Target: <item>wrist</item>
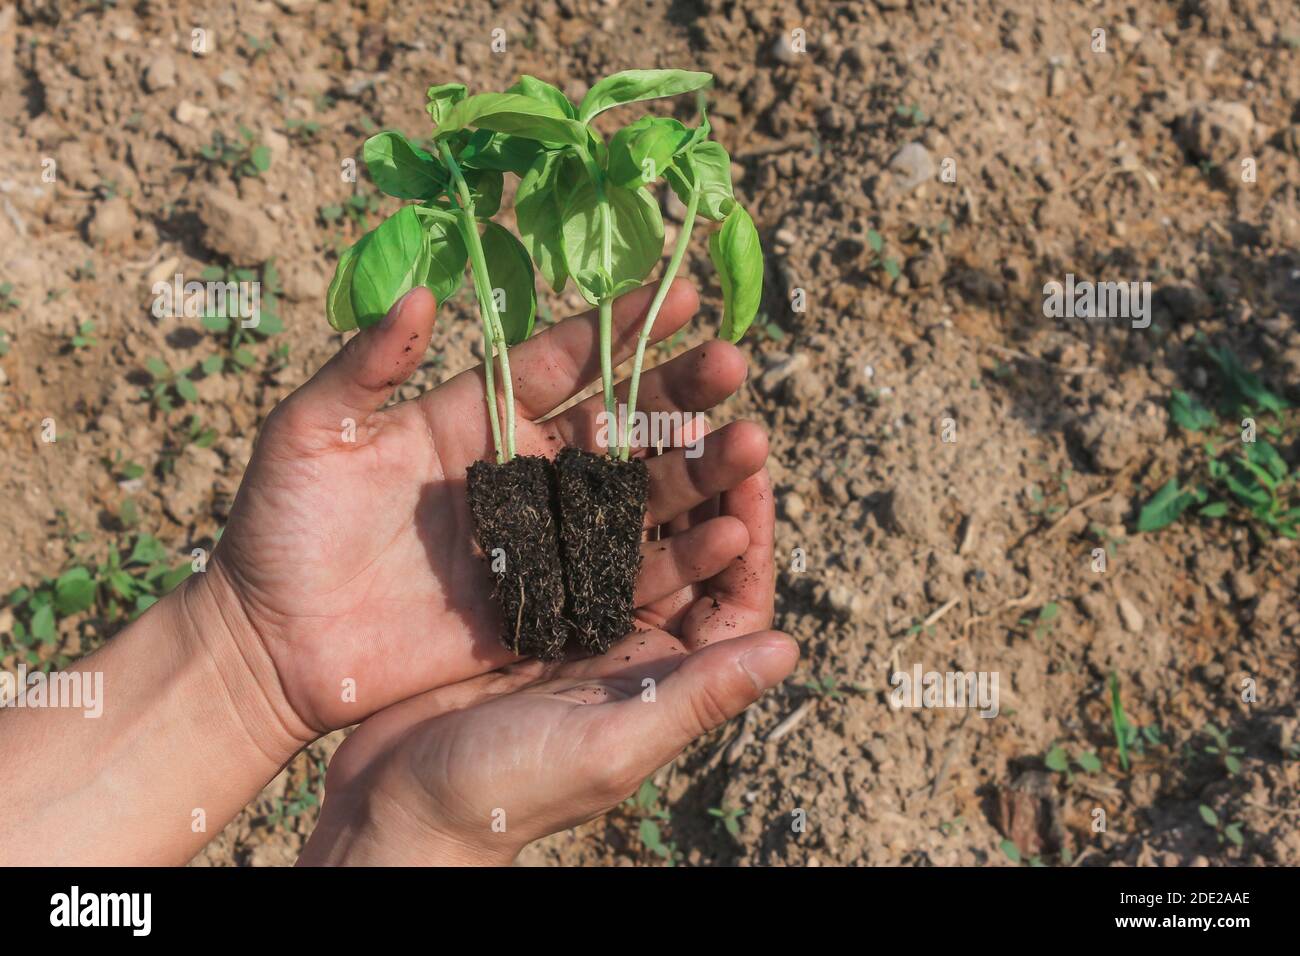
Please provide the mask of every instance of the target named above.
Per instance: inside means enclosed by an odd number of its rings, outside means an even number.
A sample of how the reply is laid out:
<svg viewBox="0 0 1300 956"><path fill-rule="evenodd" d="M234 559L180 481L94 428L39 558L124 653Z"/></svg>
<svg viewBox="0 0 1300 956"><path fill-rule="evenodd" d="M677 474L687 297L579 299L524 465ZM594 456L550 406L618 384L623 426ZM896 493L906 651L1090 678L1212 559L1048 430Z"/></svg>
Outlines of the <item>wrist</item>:
<svg viewBox="0 0 1300 956"><path fill-rule="evenodd" d="M299 866L506 866L513 862L519 849L504 842L497 846L476 846L431 826L407 802L408 796L393 796L381 784L361 783L340 794L327 795L318 824L305 846L298 862Z"/></svg>
<svg viewBox="0 0 1300 956"><path fill-rule="evenodd" d="M200 656L207 666L231 732L279 766L320 735L300 720L286 699L274 665L219 561L211 561L204 572L194 574L158 604L170 606L157 608L171 615L170 630L186 652Z"/></svg>

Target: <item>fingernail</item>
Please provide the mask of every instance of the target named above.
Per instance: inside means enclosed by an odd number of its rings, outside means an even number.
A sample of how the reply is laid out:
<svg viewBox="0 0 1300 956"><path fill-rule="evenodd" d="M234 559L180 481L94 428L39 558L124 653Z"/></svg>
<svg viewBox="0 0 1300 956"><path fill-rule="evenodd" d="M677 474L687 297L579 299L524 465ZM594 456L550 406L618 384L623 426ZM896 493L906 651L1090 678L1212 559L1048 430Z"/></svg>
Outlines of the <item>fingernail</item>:
<svg viewBox="0 0 1300 956"><path fill-rule="evenodd" d="M762 645L744 653L740 659L739 664L746 672L757 690L764 691L780 683L790 671L793 657L792 649L785 645Z"/></svg>
<svg viewBox="0 0 1300 956"><path fill-rule="evenodd" d="M385 330L390 328L394 325L401 313L407 301L415 290L414 288L403 295L390 309L380 324L380 329Z"/></svg>

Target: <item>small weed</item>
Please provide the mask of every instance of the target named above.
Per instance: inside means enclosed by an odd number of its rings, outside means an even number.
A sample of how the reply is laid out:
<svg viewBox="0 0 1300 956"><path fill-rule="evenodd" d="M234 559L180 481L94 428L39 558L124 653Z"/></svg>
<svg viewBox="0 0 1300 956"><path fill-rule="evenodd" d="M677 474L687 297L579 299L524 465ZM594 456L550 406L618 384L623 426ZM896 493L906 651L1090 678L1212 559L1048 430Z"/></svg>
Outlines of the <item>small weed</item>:
<svg viewBox="0 0 1300 956"><path fill-rule="evenodd" d="M725 806L710 808L707 811L709 815L717 819L722 827L734 838L739 838L740 834L739 818L746 812L744 808L729 808Z"/></svg>
<svg viewBox="0 0 1300 956"><path fill-rule="evenodd" d="M1215 831L1217 840L1221 844L1229 842L1238 847L1242 846L1244 842L1243 821L1236 821L1225 825L1214 810L1205 804L1201 804L1198 808L1199 815L1203 821Z"/></svg>
<svg viewBox="0 0 1300 956"><path fill-rule="evenodd" d="M236 137L228 137L219 131L214 131L211 144L200 147L199 154L210 163L226 168L236 180L245 177L255 177L268 170L271 163L270 148L257 141L256 134L241 124Z"/></svg>

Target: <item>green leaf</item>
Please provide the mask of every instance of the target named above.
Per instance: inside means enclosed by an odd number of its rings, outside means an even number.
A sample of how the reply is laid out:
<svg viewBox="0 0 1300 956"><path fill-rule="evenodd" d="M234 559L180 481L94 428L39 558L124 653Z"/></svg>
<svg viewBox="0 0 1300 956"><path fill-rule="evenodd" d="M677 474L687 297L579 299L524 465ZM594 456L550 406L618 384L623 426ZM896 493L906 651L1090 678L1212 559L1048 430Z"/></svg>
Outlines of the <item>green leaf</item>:
<svg viewBox="0 0 1300 956"><path fill-rule="evenodd" d="M711 234L709 241L710 256L719 275L724 297L724 314L719 336L731 342L738 342L753 321L761 302L764 267L764 260L758 234L751 218L741 205L735 203L721 229Z"/></svg>
<svg viewBox="0 0 1300 956"><path fill-rule="evenodd" d="M47 643L53 642L57 634L55 623L54 610L51 605L46 604L37 609L31 618L31 635L36 640Z"/></svg>
<svg viewBox="0 0 1300 956"><path fill-rule="evenodd" d="M176 390L181 397L189 402L197 402L199 398L196 387L192 380L184 375L178 375L175 381Z"/></svg>
<svg viewBox="0 0 1300 956"><path fill-rule="evenodd" d="M1193 504L1197 503L1197 496L1193 492L1180 489L1176 476L1163 485L1142 508L1137 523L1137 531L1142 532L1156 531L1163 528L1174 522Z"/></svg>
<svg viewBox="0 0 1300 956"><path fill-rule="evenodd" d="M1212 827L1218 828L1219 818L1213 809L1203 804L1198 807L1199 814L1203 821Z"/></svg>
<svg viewBox="0 0 1300 956"><path fill-rule="evenodd" d="M475 216L480 219L488 219L499 210L503 188L503 175L499 170L464 170L465 180L470 189L471 199L474 205Z"/></svg>
<svg viewBox="0 0 1300 956"><path fill-rule="evenodd" d="M520 236L546 282L554 293L562 292L569 276L565 265L562 238L562 223L559 196L555 187L560 168L568 159L563 153L547 152L538 156L523 176L517 189L514 202L517 226Z"/></svg>
<svg viewBox="0 0 1300 956"><path fill-rule="evenodd" d="M1061 746L1055 744L1045 756L1044 762L1048 769L1058 772L1067 772L1069 763L1067 754Z"/></svg>
<svg viewBox="0 0 1300 956"><path fill-rule="evenodd" d="M506 93L523 95L555 107L564 115L571 119L577 119L577 109L562 91L553 85L529 75L525 74L520 76L514 85L507 89Z"/></svg>
<svg viewBox="0 0 1300 956"><path fill-rule="evenodd" d="M1019 849L1014 842L1009 839L1005 839L1000 842L1000 847L1005 856L1014 863L1021 863L1021 854Z"/></svg>
<svg viewBox="0 0 1300 956"><path fill-rule="evenodd" d="M89 572L85 567L76 567L67 571L57 579L55 586L54 606L60 615L65 616L81 612L91 607L95 600L96 586Z"/></svg>
<svg viewBox="0 0 1300 956"><path fill-rule="evenodd" d="M1224 828L1224 836L1235 845L1239 847L1243 845L1244 841L1244 837L1242 831L1242 827L1240 823L1233 823Z"/></svg>
<svg viewBox="0 0 1300 956"><path fill-rule="evenodd" d="M521 178L545 148L540 143L525 137L496 133L486 129L475 131L466 146L456 158L463 170L496 170L500 172L510 172Z"/></svg>
<svg viewBox="0 0 1300 956"><path fill-rule="evenodd" d="M526 249L508 230L493 222L486 222L481 240L488 269L489 282L498 307L507 344L512 346L527 339L533 329L536 313L535 283L532 262Z"/></svg>
<svg viewBox="0 0 1300 956"><path fill-rule="evenodd" d="M202 371L207 375L211 375L220 372L223 365L222 355L214 354L205 358L200 364Z"/></svg>
<svg viewBox="0 0 1300 956"><path fill-rule="evenodd" d="M329 323L336 330L342 332L356 329L358 325L351 301L352 281L358 254L371 237L372 233L367 233L341 254L326 295L326 312Z"/></svg>
<svg viewBox="0 0 1300 956"><path fill-rule="evenodd" d="M1217 417L1196 399L1184 391L1176 390L1172 394L1169 405L1170 415L1180 427L1190 431L1204 431L1214 428L1217 424Z"/></svg>
<svg viewBox="0 0 1300 956"><path fill-rule="evenodd" d="M450 179L444 165L426 151L415 146L399 132L385 131L366 139L363 148L363 157L372 180L379 189L389 195L404 199L430 200L446 191Z"/></svg>
<svg viewBox="0 0 1300 956"><path fill-rule="evenodd" d="M551 146L583 146L587 141L587 131L583 125L568 117L558 106L518 94L485 93L472 96L460 102L446 114L445 121L439 128L437 136L443 138L461 130L473 127L526 137Z"/></svg>
<svg viewBox="0 0 1300 956"><path fill-rule="evenodd" d="M1211 348L1206 351L1218 367L1231 398L1237 404L1279 413L1288 407L1285 401L1265 387L1256 376L1245 369L1240 363L1235 354L1225 347L1220 349Z"/></svg>
<svg viewBox="0 0 1300 956"><path fill-rule="evenodd" d="M406 206L388 218L375 229L357 255L351 278L351 304L358 327L365 328L380 322L391 308L402 296L425 278L429 265L424 229L414 206Z"/></svg>
<svg viewBox="0 0 1300 956"><path fill-rule="evenodd" d="M877 231L873 229L869 229L867 233L867 238L868 244L871 250L878 254L883 251L884 245L884 240L882 235Z"/></svg>
<svg viewBox="0 0 1300 956"><path fill-rule="evenodd" d="M157 539L149 535L144 534L137 536L132 551L124 564L138 564L149 565L166 559L167 551L164 545Z"/></svg>
<svg viewBox="0 0 1300 956"><path fill-rule="evenodd" d="M1198 514L1203 517L1210 518L1220 518L1225 516L1229 512L1229 507L1226 502L1221 501L1208 504L1198 510Z"/></svg>
<svg viewBox="0 0 1300 956"><path fill-rule="evenodd" d="M1091 752L1080 753L1076 758L1076 762L1086 773L1095 773L1100 771L1102 765L1100 760L1095 753Z"/></svg>
<svg viewBox="0 0 1300 956"><path fill-rule="evenodd" d="M259 173L268 170L271 164L271 152L268 146L260 145L253 148L250 154L250 161L254 169Z"/></svg>
<svg viewBox="0 0 1300 956"><path fill-rule="evenodd" d="M466 98L467 90L463 84L449 83L429 87L426 96L427 100L426 109L436 127L442 127L448 114L454 106Z"/></svg>
<svg viewBox="0 0 1300 956"><path fill-rule="evenodd" d="M631 70L614 74L601 80L591 87L578 109L578 119L585 123L604 110L620 105L651 99L671 96L703 88L710 84L713 78L709 73L678 70Z"/></svg>
<svg viewBox="0 0 1300 956"><path fill-rule="evenodd" d="M451 298L459 288L464 277L468 254L457 218L454 214L430 207L417 210L425 226L428 261L428 268L421 282L433 292L436 301L440 304Z"/></svg>
<svg viewBox="0 0 1300 956"><path fill-rule="evenodd" d="M608 177L614 184L626 188L648 185L666 173L676 155L691 140L692 132L677 120L651 116L647 116L619 130L611 140L608 149Z"/></svg>
<svg viewBox="0 0 1300 956"><path fill-rule="evenodd" d="M219 315L205 315L201 320L201 324L210 331L220 332L224 332L229 330L231 323L230 317Z"/></svg>
<svg viewBox="0 0 1300 956"><path fill-rule="evenodd" d="M1258 441L1245 444L1245 457L1250 463L1263 468L1275 482L1279 482L1286 478L1288 470L1287 464L1271 443L1264 441Z"/></svg>
<svg viewBox="0 0 1300 956"><path fill-rule="evenodd" d="M662 845L662 837L660 828L654 820L648 819L643 819L640 824L638 830L638 834L641 841L646 847L653 849Z"/></svg>
<svg viewBox="0 0 1300 956"><path fill-rule="evenodd" d="M710 221L721 222L725 220L734 202L730 157L720 143L705 141L694 146L686 153L678 156L665 175L670 185L684 204L689 202L692 181L698 183L700 189L699 214Z"/></svg>
<svg viewBox="0 0 1300 956"><path fill-rule="evenodd" d="M160 359L155 357L146 359L145 366L154 379L165 379L171 377L171 371L168 365Z"/></svg>
<svg viewBox="0 0 1300 956"><path fill-rule="evenodd" d="M603 276L601 237L601 212L594 183L588 177L569 198L562 215L562 241L566 270L573 275L585 297L594 304L628 282L641 282L659 261L663 250L663 225L657 201L644 188L629 190L608 184L605 190L612 223L612 269L607 277L608 290L594 288L593 277Z"/></svg>

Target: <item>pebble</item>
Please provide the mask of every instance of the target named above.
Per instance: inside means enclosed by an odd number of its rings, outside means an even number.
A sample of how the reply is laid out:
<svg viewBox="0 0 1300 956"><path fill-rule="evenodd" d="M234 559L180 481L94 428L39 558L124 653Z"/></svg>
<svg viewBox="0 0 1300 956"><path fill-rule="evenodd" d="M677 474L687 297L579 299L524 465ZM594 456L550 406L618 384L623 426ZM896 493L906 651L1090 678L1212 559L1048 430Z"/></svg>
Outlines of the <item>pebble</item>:
<svg viewBox="0 0 1300 956"><path fill-rule="evenodd" d="M206 123L210 115L210 110L183 100L177 104L173 114L176 120L183 125L196 128Z"/></svg>
<svg viewBox="0 0 1300 956"><path fill-rule="evenodd" d="M890 160L889 169L898 177L894 188L901 192L908 192L935 176L936 168L930 153L921 142L913 142L902 147Z"/></svg>
<svg viewBox="0 0 1300 956"><path fill-rule="evenodd" d="M790 521L798 522L807 512L807 506L803 499L798 493L790 492L782 498L782 507L783 515Z"/></svg>
<svg viewBox="0 0 1300 956"><path fill-rule="evenodd" d="M150 92L156 92L174 87L176 83L176 74L175 63L170 56L162 55L151 63L146 70L144 76L144 86Z"/></svg>
<svg viewBox="0 0 1300 956"><path fill-rule="evenodd" d="M1118 608L1120 616L1126 629L1132 633L1140 633L1144 626L1144 617L1128 597L1121 597L1118 602Z"/></svg>

